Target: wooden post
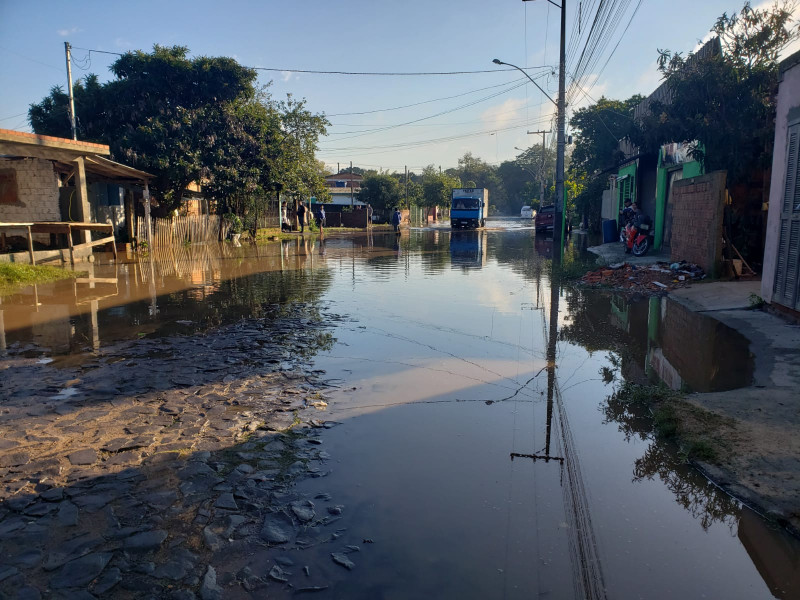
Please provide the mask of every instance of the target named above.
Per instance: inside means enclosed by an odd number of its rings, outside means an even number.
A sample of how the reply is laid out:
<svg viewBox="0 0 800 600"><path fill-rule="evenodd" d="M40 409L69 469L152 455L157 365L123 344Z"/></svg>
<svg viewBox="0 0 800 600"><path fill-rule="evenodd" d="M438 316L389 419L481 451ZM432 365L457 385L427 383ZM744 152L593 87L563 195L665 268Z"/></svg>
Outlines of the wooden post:
<svg viewBox="0 0 800 600"><path fill-rule="evenodd" d="M135 235L134 229L135 221L135 215L133 194L130 189L126 189L124 200L125 213L127 236L129 244L133 242Z"/></svg>
<svg viewBox="0 0 800 600"><path fill-rule="evenodd" d="M78 197L78 209L79 217L82 222L91 222L91 214L87 186L84 157L78 157L75 161L77 166L76 171L76 193ZM82 243L87 243L91 241L91 232L87 230L83 230L79 234Z"/></svg>
<svg viewBox="0 0 800 600"><path fill-rule="evenodd" d="M32 239L31 227L27 225L27 236L29 253L30 255L31 265L36 265Z"/></svg>
<svg viewBox="0 0 800 600"><path fill-rule="evenodd" d="M67 236L70 257L70 261L73 268L75 264L74 252L74 248L71 228L70 226Z"/></svg>
<svg viewBox="0 0 800 600"><path fill-rule="evenodd" d="M152 239L151 214L150 197L149 187L146 181L143 196L145 217L146 239L148 246L148 250L152 251L153 246Z"/></svg>

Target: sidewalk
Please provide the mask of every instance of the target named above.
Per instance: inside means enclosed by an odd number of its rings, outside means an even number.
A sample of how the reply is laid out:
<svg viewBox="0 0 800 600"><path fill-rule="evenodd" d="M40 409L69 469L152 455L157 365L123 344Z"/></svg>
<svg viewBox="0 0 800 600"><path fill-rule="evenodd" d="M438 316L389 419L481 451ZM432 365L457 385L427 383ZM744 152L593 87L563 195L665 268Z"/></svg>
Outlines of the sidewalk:
<svg viewBox="0 0 800 600"><path fill-rule="evenodd" d="M624 248L621 242L611 242L602 245L587 248L587 250L598 256L598 263L604 265L611 265L626 262L633 265L649 265L670 260L666 257L659 254L650 252L644 256L640 257L624 253Z"/></svg>
<svg viewBox="0 0 800 600"><path fill-rule="evenodd" d="M701 467L716 484L774 520L800 533L800 434L800 363L800 327L764 310L751 309L754 298L760 291L760 281L742 281L700 283L672 292L669 297L692 310L705 313L742 334L749 342L754 361L753 382L749 387L724 392L689 394L684 398L692 404L723 417L731 425L716 433L725 441L725 459L718 465L700 463Z"/></svg>

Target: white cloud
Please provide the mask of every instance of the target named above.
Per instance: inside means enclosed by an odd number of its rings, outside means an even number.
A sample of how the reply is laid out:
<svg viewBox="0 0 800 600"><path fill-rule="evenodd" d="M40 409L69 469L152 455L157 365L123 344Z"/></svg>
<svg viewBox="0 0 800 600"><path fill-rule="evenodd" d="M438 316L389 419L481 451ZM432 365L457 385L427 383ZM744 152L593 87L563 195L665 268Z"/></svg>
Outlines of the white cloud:
<svg viewBox="0 0 800 600"><path fill-rule="evenodd" d="M124 38L118 37L114 39L114 45L118 48L129 48L133 46L132 42Z"/></svg>
<svg viewBox="0 0 800 600"><path fill-rule="evenodd" d="M293 71L281 71L280 75L283 82L287 82L291 79L293 75Z"/></svg>
<svg viewBox="0 0 800 600"><path fill-rule="evenodd" d="M57 30L58 35L63 37L83 31L83 30L76 26L70 29L61 29Z"/></svg>
<svg viewBox="0 0 800 600"><path fill-rule="evenodd" d="M490 128L502 128L512 121L519 117L519 112L525 105L525 100L517 98L509 98L501 104L491 107L484 111L479 118Z"/></svg>

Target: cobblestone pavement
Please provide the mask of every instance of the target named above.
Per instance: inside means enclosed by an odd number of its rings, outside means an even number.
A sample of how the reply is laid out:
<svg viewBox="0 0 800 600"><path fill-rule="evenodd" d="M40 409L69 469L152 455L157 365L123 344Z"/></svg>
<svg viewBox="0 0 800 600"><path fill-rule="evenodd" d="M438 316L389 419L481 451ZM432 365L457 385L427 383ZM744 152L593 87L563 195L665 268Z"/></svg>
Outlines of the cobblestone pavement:
<svg viewBox="0 0 800 600"><path fill-rule="evenodd" d="M0 366L2 397L0 411L0 598L162 598L191 599L287 597L296 593L323 591L328 583L322 574L333 568L345 573L354 566L349 556L361 547L336 525L344 510L320 485L320 493L306 498L293 490L300 479L324 476L330 458L323 449L323 432L337 423L325 420L325 392L336 385L310 366L311 356L334 340L313 309L298 303L290 307L275 307L270 316L184 337L149 338L118 344L93 354L52 361L34 347L12 347ZM302 549L321 543L331 543L330 564L321 570L302 563Z"/></svg>

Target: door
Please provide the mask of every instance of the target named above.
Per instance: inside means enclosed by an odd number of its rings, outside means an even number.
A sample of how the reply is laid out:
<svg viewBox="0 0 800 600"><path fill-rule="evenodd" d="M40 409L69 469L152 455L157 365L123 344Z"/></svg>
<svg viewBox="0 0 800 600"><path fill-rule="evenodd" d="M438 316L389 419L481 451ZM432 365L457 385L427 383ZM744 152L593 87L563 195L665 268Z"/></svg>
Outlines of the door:
<svg viewBox="0 0 800 600"><path fill-rule="evenodd" d="M666 256L670 256L671 238L672 213L673 207L673 194L674 184L683 178L682 169L677 169L668 173L667 186L666 202L664 219L662 249Z"/></svg>
<svg viewBox="0 0 800 600"><path fill-rule="evenodd" d="M773 301L795 310L800 310L800 277L798 271L800 265L800 121L789 127L787 138L787 170L781 205L780 228Z"/></svg>

